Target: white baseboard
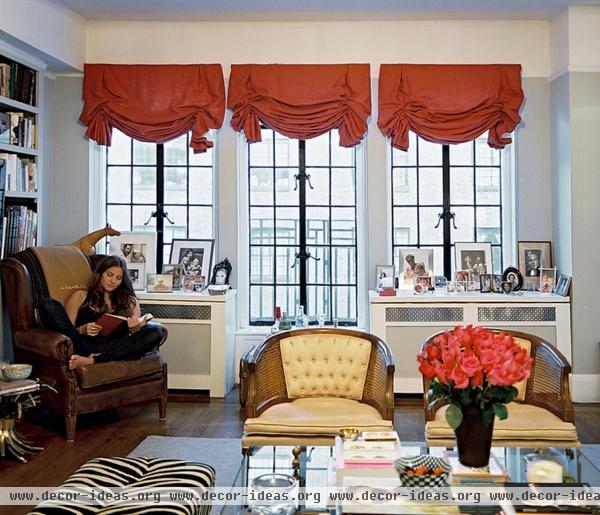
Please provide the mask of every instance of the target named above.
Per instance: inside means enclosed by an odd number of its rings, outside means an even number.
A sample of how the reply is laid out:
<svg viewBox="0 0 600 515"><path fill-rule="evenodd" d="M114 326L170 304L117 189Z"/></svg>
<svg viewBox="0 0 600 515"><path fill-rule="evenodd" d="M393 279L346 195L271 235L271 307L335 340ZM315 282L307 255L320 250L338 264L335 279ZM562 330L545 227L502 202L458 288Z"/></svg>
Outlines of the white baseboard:
<svg viewBox="0 0 600 515"><path fill-rule="evenodd" d="M572 398L574 402L589 403L600 402L600 375L596 374L572 374L571 381Z"/></svg>

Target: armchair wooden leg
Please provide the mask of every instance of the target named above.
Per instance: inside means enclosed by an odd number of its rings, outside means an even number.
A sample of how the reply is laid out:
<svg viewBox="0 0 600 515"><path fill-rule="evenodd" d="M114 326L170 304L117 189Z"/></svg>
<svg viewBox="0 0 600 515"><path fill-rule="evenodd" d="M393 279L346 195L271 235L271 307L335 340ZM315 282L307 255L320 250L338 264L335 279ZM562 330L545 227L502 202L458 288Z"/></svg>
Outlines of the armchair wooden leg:
<svg viewBox="0 0 600 515"><path fill-rule="evenodd" d="M159 419L162 420L166 420L167 416L166 417L167 405L167 397L168 396L164 395L159 398Z"/></svg>
<svg viewBox="0 0 600 515"><path fill-rule="evenodd" d="M77 415L72 415L70 416L65 416L66 432L67 441L73 443L76 429Z"/></svg>

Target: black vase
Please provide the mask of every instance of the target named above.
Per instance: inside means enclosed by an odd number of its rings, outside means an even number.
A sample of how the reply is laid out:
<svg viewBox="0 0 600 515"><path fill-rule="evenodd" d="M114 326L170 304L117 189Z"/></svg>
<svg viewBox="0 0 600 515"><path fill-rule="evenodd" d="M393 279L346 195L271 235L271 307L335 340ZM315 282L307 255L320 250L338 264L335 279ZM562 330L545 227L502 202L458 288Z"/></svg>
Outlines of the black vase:
<svg viewBox="0 0 600 515"><path fill-rule="evenodd" d="M455 431L458 453L459 462L465 466L474 467L480 467L487 466L489 462L494 420L488 425L485 424L482 410L475 406L462 406L463 419L461 423Z"/></svg>

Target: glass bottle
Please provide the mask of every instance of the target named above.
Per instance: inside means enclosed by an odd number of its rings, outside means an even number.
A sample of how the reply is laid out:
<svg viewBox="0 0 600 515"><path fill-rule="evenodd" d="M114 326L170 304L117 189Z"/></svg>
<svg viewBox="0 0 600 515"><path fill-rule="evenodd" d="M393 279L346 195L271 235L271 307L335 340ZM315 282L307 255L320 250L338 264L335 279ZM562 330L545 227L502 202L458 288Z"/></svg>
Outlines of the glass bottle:
<svg viewBox="0 0 600 515"><path fill-rule="evenodd" d="M296 316L295 321L295 326L296 328L300 328L304 327L304 306L302 305L298 305L297 308Z"/></svg>
<svg viewBox="0 0 600 515"><path fill-rule="evenodd" d="M271 328L271 333L275 333L279 331L280 329L281 309L278 305L275 311L275 320L273 325Z"/></svg>
<svg viewBox="0 0 600 515"><path fill-rule="evenodd" d="M290 330L291 328L291 320L287 317L287 313L284 311L279 322L279 330L283 331L284 330Z"/></svg>

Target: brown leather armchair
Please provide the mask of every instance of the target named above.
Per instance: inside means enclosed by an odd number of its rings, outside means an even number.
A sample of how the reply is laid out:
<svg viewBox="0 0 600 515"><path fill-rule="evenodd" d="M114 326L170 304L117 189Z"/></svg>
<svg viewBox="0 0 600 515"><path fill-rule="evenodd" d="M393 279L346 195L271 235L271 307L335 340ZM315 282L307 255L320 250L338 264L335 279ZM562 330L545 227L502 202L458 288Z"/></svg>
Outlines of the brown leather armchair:
<svg viewBox="0 0 600 515"><path fill-rule="evenodd" d="M75 246L31 247L13 257L2 260L1 267L4 301L9 313L15 361L33 364L33 376L53 380L58 394L44 391L44 405L65 416L67 441L74 441L77 415L143 401L158 400L160 420L166 419L167 388L167 365L162 360L158 350L147 354L138 360L105 362L69 370L68 365L69 358L73 353L73 345L70 339L64 335L39 327L35 309L40 299L48 296L64 303L73 290L86 288L92 270L90 263L94 256L87 257Z"/></svg>
<svg viewBox="0 0 600 515"><path fill-rule="evenodd" d="M569 381L571 367L565 357L553 346L535 335L502 329L505 334L512 335L516 343L526 348L533 361L530 378L515 385L519 393L514 401L507 405L508 418L504 420L495 419L492 445L499 446L530 447L576 447L580 445L574 423L574 412L570 394ZM453 447L455 441L454 432L448 424L445 418L446 405L440 400L430 405L427 396L431 382L423 375L425 427L425 437L428 445ZM428 338L423 344L421 348L436 337L439 333ZM489 329L496 332L500 329Z"/></svg>

